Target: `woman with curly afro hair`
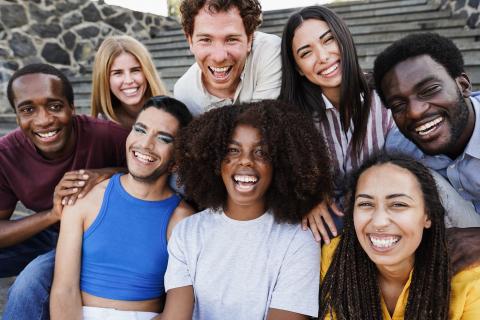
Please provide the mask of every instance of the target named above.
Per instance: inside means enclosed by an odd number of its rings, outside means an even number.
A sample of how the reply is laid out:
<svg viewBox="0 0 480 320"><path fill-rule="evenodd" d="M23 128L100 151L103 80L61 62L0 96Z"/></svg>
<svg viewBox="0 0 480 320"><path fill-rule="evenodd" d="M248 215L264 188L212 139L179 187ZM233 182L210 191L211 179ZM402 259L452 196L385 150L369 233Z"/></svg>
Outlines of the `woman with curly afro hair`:
<svg viewBox="0 0 480 320"><path fill-rule="evenodd" d="M193 121L179 137L176 153L179 181L185 188L186 195L200 206L207 209L179 223L173 232L169 242L169 262L165 279L167 298L164 314L165 319L294 319L305 319L318 313L318 296L320 249L309 232L302 230L300 222L309 211L332 192L332 184L326 148L312 121L283 102L270 100L224 107L206 113Z"/></svg>

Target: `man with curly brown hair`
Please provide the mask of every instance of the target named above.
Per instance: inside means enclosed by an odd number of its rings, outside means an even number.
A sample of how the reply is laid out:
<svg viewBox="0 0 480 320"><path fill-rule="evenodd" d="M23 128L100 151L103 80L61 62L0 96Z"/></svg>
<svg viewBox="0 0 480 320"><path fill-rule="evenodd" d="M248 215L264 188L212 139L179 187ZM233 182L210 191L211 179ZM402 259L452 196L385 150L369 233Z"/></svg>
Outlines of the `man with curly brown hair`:
<svg viewBox="0 0 480 320"><path fill-rule="evenodd" d="M255 31L262 21L261 16L261 6L258 0L183 0L180 7L182 26L191 50L196 61L176 83L174 89L175 97L185 103L194 116L198 115L212 108L219 107L230 104L277 98L280 90L281 77L280 38L276 36Z"/></svg>

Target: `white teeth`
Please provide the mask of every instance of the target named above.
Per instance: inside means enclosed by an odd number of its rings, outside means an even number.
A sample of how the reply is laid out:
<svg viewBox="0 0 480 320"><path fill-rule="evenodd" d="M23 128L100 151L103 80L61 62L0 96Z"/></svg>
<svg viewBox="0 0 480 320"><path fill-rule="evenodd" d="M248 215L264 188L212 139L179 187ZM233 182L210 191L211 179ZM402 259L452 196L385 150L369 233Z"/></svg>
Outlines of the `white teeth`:
<svg viewBox="0 0 480 320"><path fill-rule="evenodd" d="M398 236L381 237L377 237L372 235L369 235L370 240L375 247L382 248L387 248L391 247L397 243L400 239L400 237Z"/></svg>
<svg viewBox="0 0 480 320"><path fill-rule="evenodd" d="M152 162L156 160L152 157L148 155L143 154L137 151L134 151L134 156L138 159L143 162Z"/></svg>
<svg viewBox="0 0 480 320"><path fill-rule="evenodd" d="M230 67L228 66L226 67L210 67L211 70L215 72L227 72Z"/></svg>
<svg viewBox="0 0 480 320"><path fill-rule="evenodd" d="M43 138L48 138L53 136L58 132L56 129L55 131L51 131L46 133L38 133L36 134Z"/></svg>
<svg viewBox="0 0 480 320"><path fill-rule="evenodd" d="M137 92L138 88L131 88L129 89L123 89L122 91L126 94L133 94Z"/></svg>
<svg viewBox="0 0 480 320"><path fill-rule="evenodd" d="M333 72L338 69L339 64L337 63L333 65L327 69L322 71L321 74L322 75L327 75Z"/></svg>
<svg viewBox="0 0 480 320"><path fill-rule="evenodd" d="M234 179L236 182L253 183L256 183L258 179L254 176L242 175L236 175L235 174Z"/></svg>
<svg viewBox="0 0 480 320"><path fill-rule="evenodd" d="M426 135L434 130L436 125L443 121L443 117L439 117L431 121L416 128L415 129L416 132L421 135Z"/></svg>

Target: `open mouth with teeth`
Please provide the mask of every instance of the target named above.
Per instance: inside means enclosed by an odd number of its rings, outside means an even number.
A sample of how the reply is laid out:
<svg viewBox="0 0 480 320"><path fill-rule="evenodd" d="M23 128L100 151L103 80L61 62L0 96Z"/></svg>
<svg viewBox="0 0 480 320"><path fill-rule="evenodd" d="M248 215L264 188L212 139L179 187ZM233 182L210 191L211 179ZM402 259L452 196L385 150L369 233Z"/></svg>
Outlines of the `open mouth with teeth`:
<svg viewBox="0 0 480 320"><path fill-rule="evenodd" d="M338 61L326 69L321 70L318 74L321 76L326 78L331 77L337 74L337 70L339 70L340 64Z"/></svg>
<svg viewBox="0 0 480 320"><path fill-rule="evenodd" d="M208 66L208 68L210 72L214 77L215 78L219 80L223 80L227 78L231 71L233 67L233 66L218 67Z"/></svg>
<svg viewBox="0 0 480 320"><path fill-rule="evenodd" d="M142 153L138 151L133 151L133 154L136 159L141 162L145 164L149 164L155 162L156 160L155 158L147 154Z"/></svg>
<svg viewBox="0 0 480 320"><path fill-rule="evenodd" d="M386 251L392 248L397 245L401 238L400 236L391 235L387 236L380 236L371 234L367 234L370 241L371 246L376 250L379 251Z"/></svg>
<svg viewBox="0 0 480 320"><path fill-rule="evenodd" d="M426 123L415 128L415 132L421 136L425 136L431 133L437 128L438 128L441 123L443 122L444 118L440 116Z"/></svg>
<svg viewBox="0 0 480 320"><path fill-rule="evenodd" d="M53 130L46 132L35 132L35 135L40 138L40 140L47 142L56 139L57 134L60 132L60 129L55 129L57 130Z"/></svg>
<svg viewBox="0 0 480 320"><path fill-rule="evenodd" d="M254 188L258 181L259 180L257 176L253 175L234 175L233 178L234 183L237 190L241 192L248 192L254 189Z"/></svg>
<svg viewBox="0 0 480 320"><path fill-rule="evenodd" d="M127 96L133 96L139 91L139 87L135 87L135 88L122 89L121 91Z"/></svg>

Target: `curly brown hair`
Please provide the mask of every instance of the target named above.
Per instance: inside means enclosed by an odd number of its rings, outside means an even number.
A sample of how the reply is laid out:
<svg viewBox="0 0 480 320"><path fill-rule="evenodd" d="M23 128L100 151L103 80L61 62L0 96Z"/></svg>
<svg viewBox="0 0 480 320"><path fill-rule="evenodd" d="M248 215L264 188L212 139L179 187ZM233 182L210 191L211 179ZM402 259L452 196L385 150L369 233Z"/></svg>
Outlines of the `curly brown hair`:
<svg viewBox="0 0 480 320"><path fill-rule="evenodd" d="M406 169L416 177L422 191L425 205L426 213L432 224L431 228L424 230L421 242L415 253L414 269L406 306L404 320L448 320L450 293L451 268L447 246L444 219L445 212L438 193L435 181L426 167L414 160L404 156L380 154L365 162L362 166L352 177L344 222L343 235L334 254L332 262L320 287L319 306L319 320L335 314L337 319L378 320L383 319L382 315L380 289L378 285L378 270L361 246L356 235L353 218L354 205L357 183L361 175L371 167L388 163Z"/></svg>
<svg viewBox="0 0 480 320"><path fill-rule="evenodd" d="M275 100L264 100L259 102L228 106L212 110L193 120L180 134L177 141L175 158L177 162L178 182L185 187L185 195L203 208L220 208L226 203L227 192L221 176L221 164L224 159L235 128L239 125L250 125L261 132L273 170L272 181L266 194L266 207L271 210L278 222L298 223L312 208L332 193L331 167L327 149L319 132L311 120L286 103Z"/></svg>
<svg viewBox="0 0 480 320"><path fill-rule="evenodd" d="M262 13L261 6L258 0L183 0L180 6L181 21L184 32L187 35L192 36L194 29L194 20L199 11L204 7L211 13L226 12L233 6L239 10L245 29L247 36L251 36L261 23L262 21Z"/></svg>

